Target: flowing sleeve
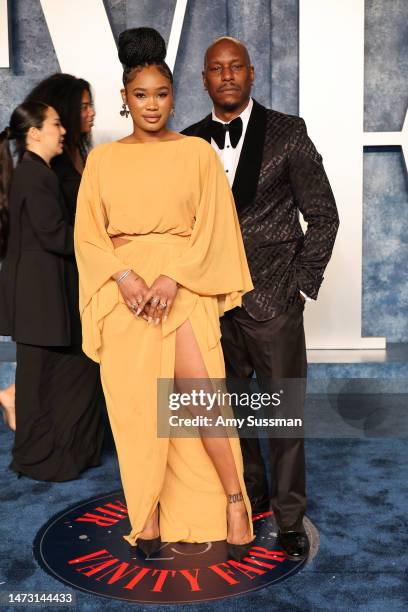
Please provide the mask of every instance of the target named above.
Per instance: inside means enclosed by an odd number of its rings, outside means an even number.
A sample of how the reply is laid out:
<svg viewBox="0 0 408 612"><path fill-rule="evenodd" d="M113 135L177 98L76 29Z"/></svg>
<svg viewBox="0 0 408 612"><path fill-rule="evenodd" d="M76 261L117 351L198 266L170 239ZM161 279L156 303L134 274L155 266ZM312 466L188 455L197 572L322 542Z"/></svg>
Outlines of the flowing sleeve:
<svg viewBox="0 0 408 612"><path fill-rule="evenodd" d="M79 272L79 305L82 325L83 351L94 361L99 362L98 351L101 344L101 331L103 318L110 312L118 301L119 291L116 282L112 279L112 275L125 269L126 265L115 256L113 245L106 229L108 222L105 209L100 196L97 150L96 148L88 157L81 181L78 198L74 234L75 253Z"/></svg>
<svg viewBox="0 0 408 612"><path fill-rule="evenodd" d="M216 153L210 145L200 138L199 163L199 178L196 217L188 248L179 258L167 264L161 273L174 279L181 285L199 295L217 297L220 317L225 311L241 305L243 294L253 289L239 225L238 218L232 193L223 168Z"/></svg>

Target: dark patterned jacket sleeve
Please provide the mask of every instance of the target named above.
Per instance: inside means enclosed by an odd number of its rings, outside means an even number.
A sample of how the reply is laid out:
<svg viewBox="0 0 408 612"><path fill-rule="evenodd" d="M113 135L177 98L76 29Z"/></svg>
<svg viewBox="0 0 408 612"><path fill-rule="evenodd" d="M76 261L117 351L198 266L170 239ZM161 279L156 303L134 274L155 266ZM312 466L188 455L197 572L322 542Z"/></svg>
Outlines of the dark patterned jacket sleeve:
<svg viewBox="0 0 408 612"><path fill-rule="evenodd" d="M297 119L294 127L289 145L289 168L291 185L296 204L308 225L304 238L302 247L297 257L297 277L299 289L311 298L316 299L323 277L324 271L330 259L339 224L339 219L335 200L326 174L323 165L321 156L308 136L304 119Z"/></svg>

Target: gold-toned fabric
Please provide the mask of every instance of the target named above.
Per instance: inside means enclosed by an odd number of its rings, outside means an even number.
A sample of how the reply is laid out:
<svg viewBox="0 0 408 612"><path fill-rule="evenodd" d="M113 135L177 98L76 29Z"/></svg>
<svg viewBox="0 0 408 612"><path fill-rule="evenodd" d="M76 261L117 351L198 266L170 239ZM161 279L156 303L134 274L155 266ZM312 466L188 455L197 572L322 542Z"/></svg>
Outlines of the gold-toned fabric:
<svg viewBox="0 0 408 612"><path fill-rule="evenodd" d="M83 332L83 349L88 356L100 363L102 380L111 425L117 449L121 474L132 530L126 538L132 545L159 501L162 540L197 542L225 539L226 535L226 498L218 476L200 438L157 438L157 378L173 378L177 328L186 320L190 321L210 378L222 378L225 374L220 339L219 315L241 304L241 296L252 287L233 200L222 166L211 146L200 138L186 137L179 140L144 144L109 143L95 148L88 158L79 193L75 230L75 245L80 281L80 308ZM161 273L175 279L180 285L174 305L167 321L159 326L149 325L142 318L136 319L126 305L112 275L129 267L142 276L149 287ZM230 441L249 515L250 507L244 486L242 461L238 439L232 437ZM110 238L117 235L125 235L128 242L114 248Z"/></svg>

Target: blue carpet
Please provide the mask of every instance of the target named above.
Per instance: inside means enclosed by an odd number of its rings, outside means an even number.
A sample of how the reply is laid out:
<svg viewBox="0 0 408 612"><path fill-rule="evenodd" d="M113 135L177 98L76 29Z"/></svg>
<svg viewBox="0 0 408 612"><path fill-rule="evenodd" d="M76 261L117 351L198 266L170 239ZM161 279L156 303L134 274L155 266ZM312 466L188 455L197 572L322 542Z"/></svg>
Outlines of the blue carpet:
<svg viewBox="0 0 408 612"><path fill-rule="evenodd" d="M320 549L316 558L296 575L281 583L240 597L207 604L169 606L133 605L76 592L77 603L74 610L182 610L246 610L271 610L308 612L314 610L361 610L367 612L406 610L408 605L407 565L408 547L406 501L408 497L408 480L406 474L407 440L323 440L307 440L309 516L320 532ZM7 468L13 433L0 426L0 445L2 520L0 524L1 550L0 591L34 591L67 592L68 588L45 573L38 567L32 556L32 543L38 530L51 516L76 502L120 487L117 463L110 442L106 444L102 466L86 471L79 480L66 483L38 483L25 478L18 479Z"/></svg>

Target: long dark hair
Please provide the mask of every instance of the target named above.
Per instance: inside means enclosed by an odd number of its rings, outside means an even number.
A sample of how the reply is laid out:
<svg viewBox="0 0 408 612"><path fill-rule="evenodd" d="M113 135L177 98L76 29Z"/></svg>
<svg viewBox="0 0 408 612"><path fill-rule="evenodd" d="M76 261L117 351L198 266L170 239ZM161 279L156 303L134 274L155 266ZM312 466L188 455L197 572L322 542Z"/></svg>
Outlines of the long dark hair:
<svg viewBox="0 0 408 612"><path fill-rule="evenodd" d="M85 134L81 132L81 110L82 96L85 90L88 92L92 103L92 95L90 85L86 80L64 73L56 73L42 81L27 95L26 101L36 100L53 107L59 115L62 125L66 130L66 134L64 138L64 145L71 157L74 157L76 149L79 149L84 161L91 147L91 138L89 134Z"/></svg>
<svg viewBox="0 0 408 612"><path fill-rule="evenodd" d="M141 70L144 66L156 65L162 74L173 84L173 76L171 71L165 61L166 53L166 45L164 40L158 31L152 28L144 27L127 29L119 35L118 44L119 49L118 54L124 69L123 74L123 83L125 88L132 77L134 70Z"/></svg>
<svg viewBox="0 0 408 612"><path fill-rule="evenodd" d="M13 163L9 145L9 140L14 140L18 158L20 161L26 148L26 140L29 129L33 127L40 129L42 127L46 112L49 106L41 102L25 102L14 109L10 119L10 124L0 134L0 259L4 258L7 248L7 244L9 221L8 198L9 191L13 170Z"/></svg>

